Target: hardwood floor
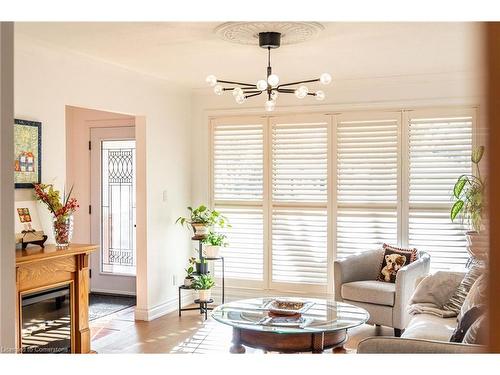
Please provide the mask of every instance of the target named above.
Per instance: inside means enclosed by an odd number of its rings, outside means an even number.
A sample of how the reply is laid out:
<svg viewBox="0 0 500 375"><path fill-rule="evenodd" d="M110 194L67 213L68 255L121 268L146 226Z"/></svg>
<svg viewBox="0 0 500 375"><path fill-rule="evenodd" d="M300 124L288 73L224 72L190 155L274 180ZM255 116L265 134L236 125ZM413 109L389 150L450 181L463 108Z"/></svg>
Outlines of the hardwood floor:
<svg viewBox="0 0 500 375"><path fill-rule="evenodd" d="M232 333L232 328L219 323L210 318L206 321L195 311L183 313L180 318L176 311L149 322L134 321L134 308L132 307L90 322L92 339L91 348L99 353L228 353L231 341ZM364 325L349 331L349 337L345 347L348 353L354 353L360 340L370 336L393 336L393 329L386 327L377 327L370 325ZM246 353L263 354L264 351L248 348ZM324 353L331 353L330 349Z"/></svg>

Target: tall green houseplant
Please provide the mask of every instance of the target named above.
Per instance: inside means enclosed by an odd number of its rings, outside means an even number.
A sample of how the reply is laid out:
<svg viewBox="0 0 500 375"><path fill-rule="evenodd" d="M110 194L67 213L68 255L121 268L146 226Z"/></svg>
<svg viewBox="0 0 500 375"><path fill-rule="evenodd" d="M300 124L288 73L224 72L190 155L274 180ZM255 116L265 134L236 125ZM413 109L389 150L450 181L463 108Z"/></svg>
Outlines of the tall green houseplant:
<svg viewBox="0 0 500 375"><path fill-rule="evenodd" d="M455 201L451 209L450 215L452 222L459 216L469 227L479 233L481 229L484 207L484 198L485 182L481 175L479 165L484 153L484 145L473 149L471 158L476 174L464 174L459 177L456 182L453 189L453 197Z"/></svg>

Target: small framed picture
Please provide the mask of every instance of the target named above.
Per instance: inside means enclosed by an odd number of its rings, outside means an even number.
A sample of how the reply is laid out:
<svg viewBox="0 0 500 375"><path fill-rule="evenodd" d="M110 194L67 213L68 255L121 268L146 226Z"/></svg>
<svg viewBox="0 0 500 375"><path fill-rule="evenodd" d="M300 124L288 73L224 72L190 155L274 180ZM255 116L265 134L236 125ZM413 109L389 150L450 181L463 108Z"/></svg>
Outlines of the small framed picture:
<svg viewBox="0 0 500 375"><path fill-rule="evenodd" d="M36 201L16 201L15 204L14 215L15 223L16 243L31 243L44 240L44 233L39 219Z"/></svg>
<svg viewBox="0 0 500 375"><path fill-rule="evenodd" d="M41 122L14 119L14 172L15 188L33 188L33 184L41 182Z"/></svg>

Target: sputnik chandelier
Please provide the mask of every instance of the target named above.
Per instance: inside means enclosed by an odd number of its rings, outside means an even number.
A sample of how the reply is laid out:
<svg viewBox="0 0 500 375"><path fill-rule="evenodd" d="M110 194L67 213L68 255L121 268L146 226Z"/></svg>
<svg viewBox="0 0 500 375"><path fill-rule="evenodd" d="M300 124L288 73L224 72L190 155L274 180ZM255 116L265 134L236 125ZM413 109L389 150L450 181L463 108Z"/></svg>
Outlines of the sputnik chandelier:
<svg viewBox="0 0 500 375"><path fill-rule="evenodd" d="M298 99L302 99L308 96L314 96L317 100L321 101L325 99L325 94L323 90L311 91L305 84L318 82L324 85L330 84L332 80L331 75L327 73L323 73L319 78L280 84L280 80L279 76L273 73L270 59L271 49L279 48L281 43L281 33L277 32L259 32L259 46L268 50L267 79L258 80L255 84L223 80L217 79L214 75L210 75L206 78L206 82L213 87L215 95L221 95L226 91L231 91L235 99L236 103L241 104L251 97L255 97L264 94L268 96L265 105L266 111L273 111L279 94L294 94ZM228 85L226 88L221 84Z"/></svg>

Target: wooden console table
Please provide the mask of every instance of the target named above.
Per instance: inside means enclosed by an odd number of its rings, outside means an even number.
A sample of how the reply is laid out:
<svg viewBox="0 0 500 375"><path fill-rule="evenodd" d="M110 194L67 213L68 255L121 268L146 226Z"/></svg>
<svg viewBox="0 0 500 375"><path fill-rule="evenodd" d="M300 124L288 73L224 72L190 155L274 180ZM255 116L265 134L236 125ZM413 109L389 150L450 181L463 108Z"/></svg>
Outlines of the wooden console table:
<svg viewBox="0 0 500 375"><path fill-rule="evenodd" d="M59 249L52 245L47 245L43 248L37 246L16 250L16 271L17 305L16 328L17 346L19 353L21 350L22 304L22 296L26 294L45 290L62 285L69 285L71 293L71 353L90 353L90 332L88 322L89 267L89 256L91 252L96 250L99 246L84 244L71 244L68 248Z"/></svg>

